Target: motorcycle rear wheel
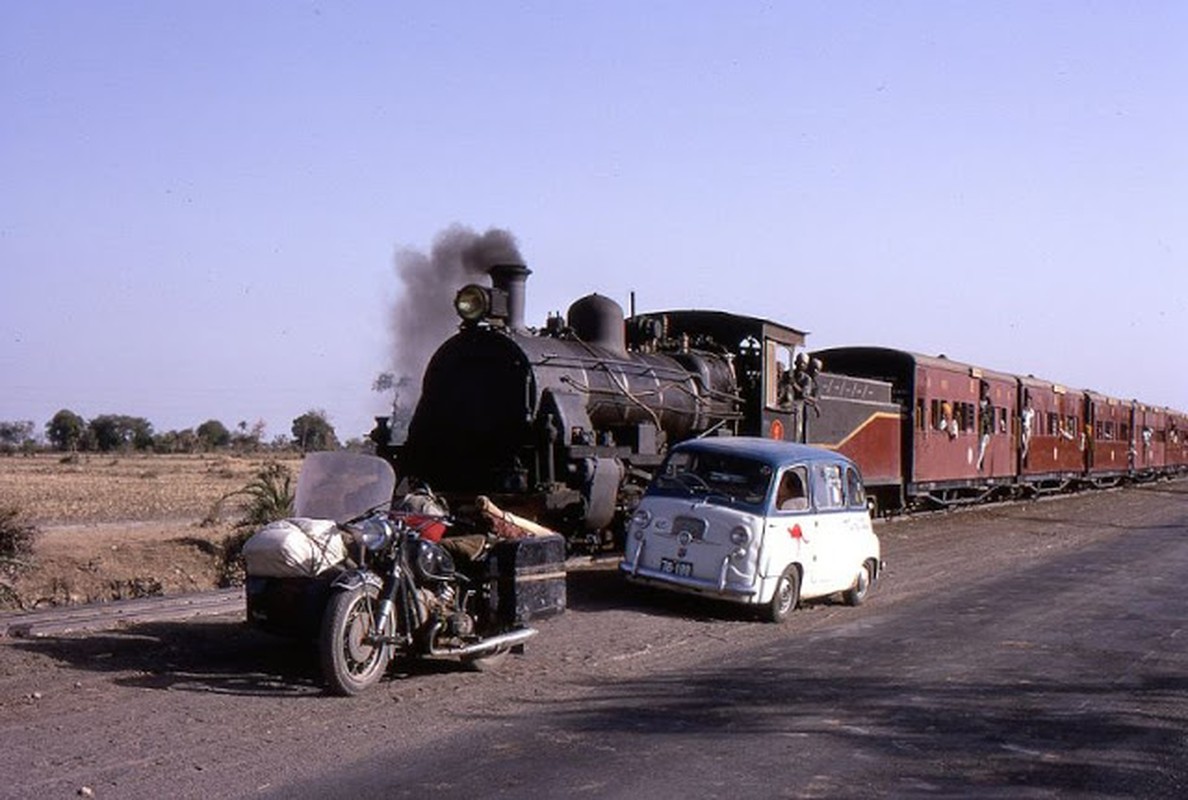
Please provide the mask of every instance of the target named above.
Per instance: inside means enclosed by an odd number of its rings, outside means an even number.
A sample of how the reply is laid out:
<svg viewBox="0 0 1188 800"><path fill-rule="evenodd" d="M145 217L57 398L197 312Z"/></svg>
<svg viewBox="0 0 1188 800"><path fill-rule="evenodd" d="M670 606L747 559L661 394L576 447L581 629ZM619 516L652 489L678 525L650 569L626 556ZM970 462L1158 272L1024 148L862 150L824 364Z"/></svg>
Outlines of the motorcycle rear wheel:
<svg viewBox="0 0 1188 800"><path fill-rule="evenodd" d="M379 609L379 592L374 586L366 585L332 594L325 610L318 645L323 677L327 687L332 693L344 696L356 695L377 683L387 670L392 654L392 646L367 642L368 635L374 631ZM390 616L383 635L391 636L394 629L394 621Z"/></svg>

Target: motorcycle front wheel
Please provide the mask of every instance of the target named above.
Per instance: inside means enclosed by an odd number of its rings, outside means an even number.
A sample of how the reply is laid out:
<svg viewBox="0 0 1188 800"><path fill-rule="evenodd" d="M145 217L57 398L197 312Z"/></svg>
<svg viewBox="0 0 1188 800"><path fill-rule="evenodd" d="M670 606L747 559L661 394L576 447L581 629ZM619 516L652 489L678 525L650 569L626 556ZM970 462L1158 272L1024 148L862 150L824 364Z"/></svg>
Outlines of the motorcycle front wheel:
<svg viewBox="0 0 1188 800"><path fill-rule="evenodd" d="M332 693L345 696L358 694L376 683L385 673L391 657L391 645L372 643L370 636L374 631L379 612L379 592L374 586L365 585L354 589L339 591L332 594L325 610L319 641L319 652L323 676L327 687ZM390 616L382 635L390 636L394 629L394 619Z"/></svg>

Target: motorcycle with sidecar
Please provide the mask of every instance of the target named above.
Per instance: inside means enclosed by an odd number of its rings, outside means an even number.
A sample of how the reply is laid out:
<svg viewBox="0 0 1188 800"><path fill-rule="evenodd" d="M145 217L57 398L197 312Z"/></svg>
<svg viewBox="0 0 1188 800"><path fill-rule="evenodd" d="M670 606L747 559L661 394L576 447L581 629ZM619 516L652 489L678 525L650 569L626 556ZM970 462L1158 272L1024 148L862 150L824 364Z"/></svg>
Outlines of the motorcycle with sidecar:
<svg viewBox="0 0 1188 800"><path fill-rule="evenodd" d="M396 479L390 463L378 457L344 452L322 452L307 455L295 488L294 517L265 525L244 544L248 623L267 632L316 640L324 680L331 693L354 695L377 683L396 658L455 658L478 669L492 668L538 633L527 623L560 614L565 608L565 542L557 533L503 539L447 515L441 507L392 502Z"/></svg>

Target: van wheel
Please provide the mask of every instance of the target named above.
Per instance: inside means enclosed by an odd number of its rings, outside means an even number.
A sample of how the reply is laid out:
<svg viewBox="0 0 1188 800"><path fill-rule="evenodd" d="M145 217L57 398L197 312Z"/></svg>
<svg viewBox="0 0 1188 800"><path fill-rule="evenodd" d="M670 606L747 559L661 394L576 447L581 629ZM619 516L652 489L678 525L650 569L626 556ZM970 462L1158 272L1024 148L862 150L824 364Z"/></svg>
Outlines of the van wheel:
<svg viewBox="0 0 1188 800"><path fill-rule="evenodd" d="M852 587L843 593L843 599L848 605L855 606L861 605L869 593L873 580L874 563L868 560L863 563Z"/></svg>
<svg viewBox="0 0 1188 800"><path fill-rule="evenodd" d="M798 604L800 576L796 566L789 565L781 575L772 598L763 610L763 616L768 622L779 623L783 622Z"/></svg>

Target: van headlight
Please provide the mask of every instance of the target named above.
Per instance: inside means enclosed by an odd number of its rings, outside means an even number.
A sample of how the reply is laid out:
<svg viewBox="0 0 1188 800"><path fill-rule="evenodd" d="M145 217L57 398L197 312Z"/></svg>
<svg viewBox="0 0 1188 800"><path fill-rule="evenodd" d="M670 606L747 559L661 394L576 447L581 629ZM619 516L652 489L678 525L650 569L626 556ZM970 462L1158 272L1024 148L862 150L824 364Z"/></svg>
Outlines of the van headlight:
<svg viewBox="0 0 1188 800"><path fill-rule="evenodd" d="M635 539L642 539L646 528L648 527L652 520L652 514L645 509L638 509L633 514L631 520L631 525Z"/></svg>
<svg viewBox="0 0 1188 800"><path fill-rule="evenodd" d="M731 543L739 547L744 547L749 543L751 536L750 530L741 525L733 528L730 532L730 539Z"/></svg>

